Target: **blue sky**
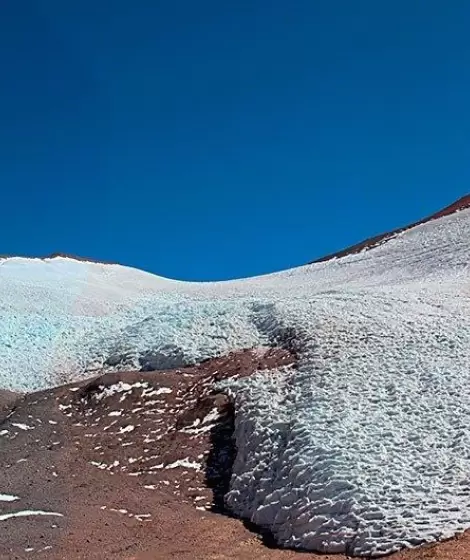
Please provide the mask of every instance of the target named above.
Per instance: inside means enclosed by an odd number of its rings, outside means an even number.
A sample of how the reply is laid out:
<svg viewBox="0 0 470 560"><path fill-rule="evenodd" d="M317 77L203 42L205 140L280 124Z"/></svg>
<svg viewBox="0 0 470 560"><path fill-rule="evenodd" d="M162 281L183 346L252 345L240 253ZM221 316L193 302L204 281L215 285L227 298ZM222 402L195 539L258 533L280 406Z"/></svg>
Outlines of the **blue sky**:
<svg viewBox="0 0 470 560"><path fill-rule="evenodd" d="M1 253L37 255L58 251L117 261L173 278L204 280L254 275L302 264L367 237L423 217L470 191L470 3L463 0L378 2L374 0L287 1L121 1L5 0L0 20L0 182L3 202L0 224Z"/></svg>

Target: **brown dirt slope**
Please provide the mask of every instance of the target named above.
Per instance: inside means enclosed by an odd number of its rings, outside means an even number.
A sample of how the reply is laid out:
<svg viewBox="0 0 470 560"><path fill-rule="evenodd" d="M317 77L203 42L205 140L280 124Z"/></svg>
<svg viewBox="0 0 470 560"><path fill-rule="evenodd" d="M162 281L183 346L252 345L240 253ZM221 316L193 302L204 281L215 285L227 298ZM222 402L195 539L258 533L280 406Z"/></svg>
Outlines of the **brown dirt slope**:
<svg viewBox="0 0 470 560"><path fill-rule="evenodd" d="M9 413L12 408L14 404L21 396L20 394L5 390L0 390L0 422L2 421L5 415Z"/></svg>

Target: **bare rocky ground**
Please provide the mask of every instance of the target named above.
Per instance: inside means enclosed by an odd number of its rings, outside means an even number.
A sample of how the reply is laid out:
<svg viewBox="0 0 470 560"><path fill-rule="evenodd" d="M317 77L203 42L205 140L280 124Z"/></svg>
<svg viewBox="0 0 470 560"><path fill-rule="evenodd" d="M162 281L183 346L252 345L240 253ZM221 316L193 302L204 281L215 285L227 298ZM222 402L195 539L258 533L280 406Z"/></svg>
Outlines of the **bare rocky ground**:
<svg viewBox="0 0 470 560"><path fill-rule="evenodd" d="M5 412L10 410L13 405L13 403L21 397L21 395L10 391L4 390L0 390L0 419Z"/></svg>
<svg viewBox="0 0 470 560"><path fill-rule="evenodd" d="M160 559L193 560L251 559L268 560L308 559L313 560L345 560L344 556L319 555L276 549L268 536L261 535L248 524L223 514L223 496L228 486L235 451L232 440L233 410L228 398L214 390L214 382L232 376L247 376L258 370L275 367L292 367L296 358L286 349L255 349L207 361L195 367L154 373L130 372L104 375L85 382L24 396L0 392L0 493L18 497L13 501L0 501L0 560L30 558L80 560L156 560ZM470 560L470 536L465 535L447 542L393 555L398 560ZM26 510L30 513L23 517L10 516Z"/></svg>

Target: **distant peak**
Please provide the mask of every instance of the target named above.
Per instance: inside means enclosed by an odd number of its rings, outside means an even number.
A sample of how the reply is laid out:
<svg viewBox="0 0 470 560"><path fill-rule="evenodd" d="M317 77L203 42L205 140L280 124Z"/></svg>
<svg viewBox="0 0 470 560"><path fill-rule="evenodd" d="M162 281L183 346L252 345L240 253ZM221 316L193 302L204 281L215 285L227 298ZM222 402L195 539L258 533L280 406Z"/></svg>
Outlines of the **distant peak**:
<svg viewBox="0 0 470 560"><path fill-rule="evenodd" d="M55 252L45 257L42 257L42 260L50 259L63 258L74 260L82 262L89 262L98 264L102 264L115 265L120 263L108 261L99 260L87 257L79 256L66 253L59 252Z"/></svg>
<svg viewBox="0 0 470 560"><path fill-rule="evenodd" d="M444 217L465 209L470 208L470 193L460 198L453 203L439 211L417 222L411 224L367 239L363 241L348 247L336 253L330 254L309 263L312 264L328 261L334 258L338 258L372 249L386 242L401 233L419 225Z"/></svg>
<svg viewBox="0 0 470 560"><path fill-rule="evenodd" d="M59 252L55 252L45 256L36 256L14 255L0 255L0 259L23 258L25 259L47 261L45 260L60 259L58 258L73 260L79 262L85 262L98 264L115 265L120 263L108 261L104 261L91 258L87 257L79 256L67 253Z"/></svg>

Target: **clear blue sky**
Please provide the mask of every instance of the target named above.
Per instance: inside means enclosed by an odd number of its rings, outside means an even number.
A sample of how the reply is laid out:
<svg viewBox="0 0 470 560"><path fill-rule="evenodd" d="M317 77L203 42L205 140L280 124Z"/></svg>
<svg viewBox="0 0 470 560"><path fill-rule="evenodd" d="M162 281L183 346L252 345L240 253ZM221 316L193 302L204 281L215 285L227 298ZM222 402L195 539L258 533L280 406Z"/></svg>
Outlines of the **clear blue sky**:
<svg viewBox="0 0 470 560"><path fill-rule="evenodd" d="M0 182L1 188L0 253L38 255L60 251L120 262L179 279L219 279L258 274L301 264L369 236L421 218L470 191L470 2L465 0L321 1L238 0L234 2L179 0L79 0L3 0L0 18Z"/></svg>

